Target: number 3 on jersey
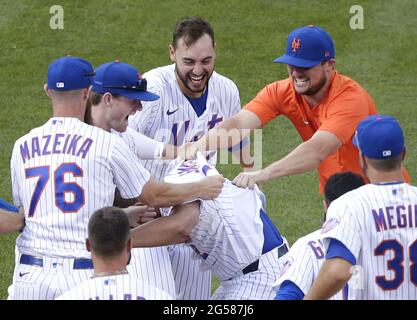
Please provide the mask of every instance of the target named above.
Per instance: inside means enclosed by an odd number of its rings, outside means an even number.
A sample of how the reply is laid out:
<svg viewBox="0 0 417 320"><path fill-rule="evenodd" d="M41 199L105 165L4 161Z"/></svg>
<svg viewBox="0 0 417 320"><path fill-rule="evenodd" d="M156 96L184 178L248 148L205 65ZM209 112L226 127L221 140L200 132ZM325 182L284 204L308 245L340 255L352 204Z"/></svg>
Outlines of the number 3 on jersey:
<svg viewBox="0 0 417 320"><path fill-rule="evenodd" d="M83 177L83 170L75 163L63 163L54 172L55 204L63 213L76 212L85 204L85 194L83 188L75 182L65 182L64 180L65 174L72 174L73 177ZM27 179L38 177L38 179L30 203L28 215L31 218L34 214L40 198L50 178L50 166L42 166L40 167L28 168L24 171ZM74 196L72 201L67 201L65 197L65 193L70 193Z"/></svg>
<svg viewBox="0 0 417 320"><path fill-rule="evenodd" d="M382 242L375 248L374 253L375 256L385 256L386 252L391 250L393 253L393 258L387 261L387 266L388 268L394 276L392 279L388 279L385 275L380 276L376 276L375 280L378 286L385 290L396 290L404 281L404 251L403 246L400 242L396 240L390 239ZM410 282L417 286L417 239L409 247L409 260L411 263L409 267L410 273Z"/></svg>

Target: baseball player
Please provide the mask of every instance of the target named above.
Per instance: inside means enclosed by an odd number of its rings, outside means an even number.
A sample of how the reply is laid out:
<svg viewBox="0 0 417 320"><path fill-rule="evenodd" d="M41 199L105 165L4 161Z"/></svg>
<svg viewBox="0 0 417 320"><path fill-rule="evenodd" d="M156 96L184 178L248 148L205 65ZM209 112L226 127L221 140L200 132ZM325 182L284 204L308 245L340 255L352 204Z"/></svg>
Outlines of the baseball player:
<svg viewBox="0 0 417 320"><path fill-rule="evenodd" d="M238 89L232 81L214 71L215 53L214 33L209 23L203 19L192 17L180 20L176 25L173 35L173 41L169 47L170 57L174 64L157 68L143 74L150 83L149 90L156 93L161 97L158 101L144 103L142 112L129 118L129 126L143 134L162 142L179 146L187 142L196 140L225 119L240 111L240 101ZM170 252L176 284L178 299L209 299L211 292L211 276L209 272L203 272L199 266L201 260L189 247L173 246ZM155 161L143 161L144 165L155 179L162 180L170 161L153 160ZM211 163L216 163L216 152L208 154ZM242 152L247 152L249 146L244 144Z"/></svg>
<svg viewBox="0 0 417 320"><path fill-rule="evenodd" d="M127 215L120 209L113 207L106 207L96 211L91 217L88 224L88 237L86 241L86 248L91 254L94 266L94 274L92 278L67 292L56 299L61 300L143 300L147 299L158 300L173 300L170 295L140 280L128 273L126 266L130 259L131 246L130 227Z"/></svg>
<svg viewBox="0 0 417 320"><path fill-rule="evenodd" d="M82 59L74 57L63 57L52 62L48 69L48 82L45 86L45 91L52 101L53 117L40 127L34 129L16 141L13 149L11 161L12 192L15 205L24 208L26 225L16 241L18 254L13 280L13 295L9 299L51 299L91 276L93 271L89 253L85 250L84 241L87 235L86 227L90 216L96 209L112 204L116 186L124 199L139 198L143 187L150 177L147 171L135 161L135 157L121 139L100 129L83 123L91 80L94 70L90 63Z"/></svg>
<svg viewBox="0 0 417 320"><path fill-rule="evenodd" d="M333 202L328 209L327 218L322 231L326 248L326 259L312 287L305 298L310 299L327 299L341 289L350 278L352 265L358 264L361 268L363 282L361 293L363 299L410 300L417 300L416 279L417 227L417 188L405 182L401 171L401 165L405 155L404 137L399 123L394 117L382 115L375 115L366 118L359 124L353 141L360 151L360 164L371 183L346 194Z"/></svg>
<svg viewBox="0 0 417 320"><path fill-rule="evenodd" d="M94 125L110 132L111 130L121 132L126 131L129 116L135 114L137 110L141 108L141 101L152 101L159 98L157 95L147 91L147 80L141 77L137 69L130 65L119 61L105 63L97 68L92 89L92 100L94 104L97 99L97 104L91 107ZM191 183L180 187L150 178L144 186L139 200L143 203L152 207L156 207L173 205L198 198L211 199L215 197L219 194L224 179L221 177L209 177L200 183ZM140 163L136 158L136 163Z"/></svg>
<svg viewBox="0 0 417 320"><path fill-rule="evenodd" d="M231 182L226 180L221 194L215 199L195 202L173 209L169 216L159 218L132 230L132 234L134 246L143 246L162 245L173 243L185 242L204 260L200 267L212 271L220 280L220 286L215 292L212 299L238 300L255 299L260 300L273 298L275 294L273 287L276 277L280 272L282 264L280 259L288 250L286 242L265 212L265 196L257 189L244 189L234 186ZM206 175L218 175L217 170L208 163L203 156L199 156L197 160L181 161L172 164L173 168L163 180L171 182L184 183L188 181L197 181ZM166 207L164 210L171 211Z"/></svg>
<svg viewBox="0 0 417 320"><path fill-rule="evenodd" d="M97 68L91 95L91 108L87 113L87 119L94 125L121 135L128 144L130 149L139 157L151 157L156 154L159 147L164 144L145 137L140 140L136 139L139 134L131 129L126 131L129 116L141 108L141 100L148 100L156 95L146 91L147 80L140 76L137 69L128 64L119 61L106 63ZM133 258L129 268L131 273L135 273L136 277L166 291L175 297L175 285L167 248L149 248L133 249L132 254ZM211 192L211 186L205 187L190 183L186 188L180 188L176 185L163 183L151 179L144 187L143 192L151 195L155 198L153 206L168 206L175 202L180 202L203 196L213 197L220 192L221 184L219 184L215 194ZM136 89L126 90L128 85L135 86ZM161 187L166 188L164 192Z"/></svg>
<svg viewBox="0 0 417 320"><path fill-rule="evenodd" d="M324 255L325 251L321 237L321 228L297 240L291 248L289 252L285 257L285 263L282 273L275 284L279 288L275 300L301 300L310 288L324 260ZM327 180L324 191L325 199L323 202L324 210L324 220L327 209L331 202L347 192L355 189L365 184L362 177L356 174L348 172L338 173L333 175ZM335 300L352 300L356 298L354 290L346 285L343 289L331 298Z"/></svg>

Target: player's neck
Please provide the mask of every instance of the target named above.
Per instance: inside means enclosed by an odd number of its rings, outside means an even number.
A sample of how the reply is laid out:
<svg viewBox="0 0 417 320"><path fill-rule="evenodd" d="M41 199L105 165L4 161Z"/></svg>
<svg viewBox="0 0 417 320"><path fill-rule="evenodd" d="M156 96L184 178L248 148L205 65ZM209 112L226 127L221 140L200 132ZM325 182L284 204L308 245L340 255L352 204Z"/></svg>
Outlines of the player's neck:
<svg viewBox="0 0 417 320"><path fill-rule="evenodd" d="M404 180L401 169L397 170L388 172L380 172L373 170L368 170L367 175L371 183L376 184L385 183L396 182L400 182L404 181Z"/></svg>
<svg viewBox="0 0 417 320"><path fill-rule="evenodd" d="M76 107L74 106L70 106L66 104L58 103L54 103L53 106L53 116L56 117L70 117L79 119L80 121L84 121L85 113L85 108L81 106Z"/></svg>
<svg viewBox="0 0 417 320"><path fill-rule="evenodd" d="M125 259L120 259L113 261L105 261L99 260L99 262L97 258L95 259L94 260L94 273L93 277L107 276L114 275L123 274L127 274Z"/></svg>
<svg viewBox="0 0 417 320"><path fill-rule="evenodd" d="M116 275L128 274L128 271L125 269L121 270L109 271L95 272L92 277L92 278L101 277L115 276Z"/></svg>
<svg viewBox="0 0 417 320"><path fill-rule="evenodd" d="M106 131L110 132L110 128L108 125L106 115L106 109L105 107L99 104L97 105L92 105L91 108L90 118L92 123L89 123L92 125L100 128Z"/></svg>

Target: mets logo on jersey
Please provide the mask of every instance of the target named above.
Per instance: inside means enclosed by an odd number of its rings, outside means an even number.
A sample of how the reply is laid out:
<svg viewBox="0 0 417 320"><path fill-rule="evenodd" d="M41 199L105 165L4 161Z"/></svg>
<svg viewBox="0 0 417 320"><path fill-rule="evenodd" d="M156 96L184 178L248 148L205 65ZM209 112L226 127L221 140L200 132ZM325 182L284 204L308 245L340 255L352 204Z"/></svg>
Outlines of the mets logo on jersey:
<svg viewBox="0 0 417 320"><path fill-rule="evenodd" d="M326 233L333 229L340 224L340 219L338 218L332 218L328 220L323 224L321 234Z"/></svg>
<svg viewBox="0 0 417 320"><path fill-rule="evenodd" d="M291 46L292 46L292 51L294 52L298 52L296 51L300 49L301 42L300 44L300 39L293 38Z"/></svg>

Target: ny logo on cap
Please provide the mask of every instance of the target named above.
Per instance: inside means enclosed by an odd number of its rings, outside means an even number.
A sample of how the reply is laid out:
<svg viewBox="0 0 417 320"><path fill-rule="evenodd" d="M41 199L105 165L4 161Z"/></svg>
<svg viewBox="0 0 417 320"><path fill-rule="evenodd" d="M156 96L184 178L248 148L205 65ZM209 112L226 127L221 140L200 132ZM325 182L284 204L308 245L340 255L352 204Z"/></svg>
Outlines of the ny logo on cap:
<svg viewBox="0 0 417 320"><path fill-rule="evenodd" d="M300 48L300 39L293 38L291 46L292 46L292 51L295 52Z"/></svg>
<svg viewBox="0 0 417 320"><path fill-rule="evenodd" d="M65 86L64 82L57 82L56 85L57 88L64 88Z"/></svg>

